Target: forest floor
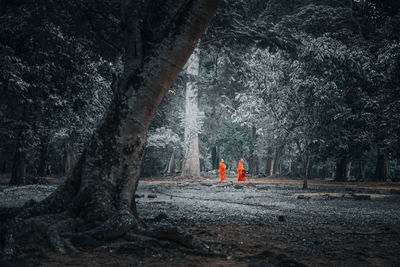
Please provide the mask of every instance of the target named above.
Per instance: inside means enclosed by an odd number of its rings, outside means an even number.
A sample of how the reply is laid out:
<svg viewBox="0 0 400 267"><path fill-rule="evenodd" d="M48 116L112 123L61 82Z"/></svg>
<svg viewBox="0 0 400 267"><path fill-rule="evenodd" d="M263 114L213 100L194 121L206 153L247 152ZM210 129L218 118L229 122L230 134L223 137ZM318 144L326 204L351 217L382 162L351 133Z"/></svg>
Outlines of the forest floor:
<svg viewBox="0 0 400 267"><path fill-rule="evenodd" d="M21 257L13 261L0 261L0 265L19 266L202 266L388 266L400 266L400 185L383 183L337 183L321 180L310 180L308 190L301 190L302 181L297 179L275 178L250 178L248 183L237 185L235 177L228 178L222 186L216 178L191 179L168 177L164 178L142 178L137 191L137 204L140 216L146 224L169 224L182 227L205 242L212 248L221 252L223 256L216 257L192 254L180 249L161 250L157 253L145 254L132 251L127 252L83 250L75 255L59 255L50 253L45 257L37 257L33 258ZM0 184L0 207L21 205L26 201L32 198L39 200L53 191L57 185L57 180L52 180L50 185L37 185L18 187L10 187Z"/></svg>

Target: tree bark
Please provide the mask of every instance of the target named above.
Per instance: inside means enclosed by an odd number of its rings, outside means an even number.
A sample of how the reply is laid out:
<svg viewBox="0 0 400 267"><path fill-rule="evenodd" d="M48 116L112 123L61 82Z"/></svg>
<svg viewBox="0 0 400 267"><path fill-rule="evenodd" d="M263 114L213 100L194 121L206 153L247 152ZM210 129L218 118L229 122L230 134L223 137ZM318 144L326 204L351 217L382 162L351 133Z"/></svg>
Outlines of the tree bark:
<svg viewBox="0 0 400 267"><path fill-rule="evenodd" d="M20 145L18 145L14 156L13 161L11 177L9 184L10 185L23 185L25 184L26 170L26 159L25 152Z"/></svg>
<svg viewBox="0 0 400 267"><path fill-rule="evenodd" d="M185 119L184 123L185 127L184 140L185 157L183 165L182 174L183 177L199 178L200 176L199 142L198 138L199 128L199 123L198 119L199 115L198 104L198 82L197 84L200 68L200 53L197 48L196 49L189 59L187 68L188 80L186 84L185 109Z"/></svg>
<svg viewBox="0 0 400 267"><path fill-rule="evenodd" d="M340 159L336 161L336 168L335 177L335 181L346 181L346 173L347 175L346 168L347 164L346 163L346 159Z"/></svg>
<svg viewBox="0 0 400 267"><path fill-rule="evenodd" d="M197 42L209 23L220 1L212 0L183 1L183 3L171 20L166 22L168 26L158 44L144 42L142 31L145 27L139 19L147 14L142 14L140 8L141 2L127 0L123 2L121 23L124 31L125 47L124 70L120 78L110 107L100 126L94 133L74 168L62 185L51 195L33 207L22 210L18 217L25 218L48 213L57 213L66 210L83 221L94 226L93 230L86 232L99 239L112 239L122 235L137 224L136 218L138 217L135 200L135 193L145 148L147 129L154 114L162 99L186 62L196 46Z"/></svg>

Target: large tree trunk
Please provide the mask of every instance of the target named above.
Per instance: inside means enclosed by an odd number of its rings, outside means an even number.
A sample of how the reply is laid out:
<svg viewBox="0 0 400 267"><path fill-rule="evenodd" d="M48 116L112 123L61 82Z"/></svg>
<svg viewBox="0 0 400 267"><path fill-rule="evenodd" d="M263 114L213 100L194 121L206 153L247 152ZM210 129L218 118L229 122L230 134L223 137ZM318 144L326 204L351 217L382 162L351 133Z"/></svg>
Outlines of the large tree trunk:
<svg viewBox="0 0 400 267"><path fill-rule="evenodd" d="M199 115L198 104L198 80L200 65L199 60L200 60L198 48L197 48L189 59L187 68L188 80L186 84L185 111L185 118L184 123L185 127L184 140L185 157L183 165L182 174L183 177L199 178L200 176L199 142L198 138L199 128L199 123L198 119Z"/></svg>
<svg viewBox="0 0 400 267"><path fill-rule="evenodd" d="M386 181L387 178L389 174L388 172L389 170L389 163L388 158L385 153L381 152L379 152L377 156L376 168L375 175L375 181Z"/></svg>
<svg viewBox="0 0 400 267"><path fill-rule="evenodd" d="M340 159L338 160L337 160L336 164L335 181L346 181L346 173L347 175L346 168L347 164L346 163L346 159Z"/></svg>
<svg viewBox="0 0 400 267"><path fill-rule="evenodd" d="M20 145L18 145L14 156L13 161L11 177L9 184L10 185L24 185L25 183L26 169L26 159L25 152Z"/></svg>
<svg viewBox="0 0 400 267"><path fill-rule="evenodd" d="M112 103L103 121L92 137L71 173L55 192L39 203L23 210L19 213L18 218L25 218L50 213L58 213L68 210L72 220L79 218L79 223L92 227L83 233L98 239L108 240L116 238L137 226L137 216L135 194L138 182L138 176L145 148L147 128L160 102L195 48L198 41L215 12L220 0L196 0L182 1L179 9L171 16L162 21L166 26L154 39L146 40L153 29L146 29L146 25L140 24L151 11L142 10L143 1L123 1L121 22L125 36L125 47L124 70L116 87ZM7 233L5 252L12 253L13 243L18 231L11 230ZM62 250L56 228L51 228L49 240L58 250ZM156 39L159 43L155 44Z"/></svg>

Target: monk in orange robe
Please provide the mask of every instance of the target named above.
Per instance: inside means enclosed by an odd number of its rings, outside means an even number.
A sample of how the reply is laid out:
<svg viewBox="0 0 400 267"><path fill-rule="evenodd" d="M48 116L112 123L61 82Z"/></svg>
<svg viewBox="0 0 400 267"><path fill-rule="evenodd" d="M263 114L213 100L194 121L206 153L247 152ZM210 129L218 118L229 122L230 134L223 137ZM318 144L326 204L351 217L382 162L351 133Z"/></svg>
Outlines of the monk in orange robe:
<svg viewBox="0 0 400 267"><path fill-rule="evenodd" d="M246 170L244 169L243 160L242 158L239 162L238 168L237 172L238 170L238 184L241 180L242 181L246 182Z"/></svg>
<svg viewBox="0 0 400 267"><path fill-rule="evenodd" d="M224 181L226 177L226 172L225 174L226 168L226 164L225 166L224 161L222 158L219 164L219 171L221 176L220 183L224 183L222 182Z"/></svg>

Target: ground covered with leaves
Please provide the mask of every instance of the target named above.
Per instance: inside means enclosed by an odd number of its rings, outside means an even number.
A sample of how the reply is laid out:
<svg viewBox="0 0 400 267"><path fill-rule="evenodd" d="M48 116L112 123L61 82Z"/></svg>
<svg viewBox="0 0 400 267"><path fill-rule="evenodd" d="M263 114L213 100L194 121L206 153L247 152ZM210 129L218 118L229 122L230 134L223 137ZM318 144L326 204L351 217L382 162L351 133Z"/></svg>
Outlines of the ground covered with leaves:
<svg viewBox="0 0 400 267"><path fill-rule="evenodd" d="M83 246L73 253L57 254L46 251L39 253L23 253L15 259L2 258L0 265L17 266L156 266L164 265L169 266L201 265L226 266L400 266L400 185L394 184L350 183L336 183L318 180L312 180L307 191L301 189L301 181L281 178L250 178L247 184L236 184L235 178L228 178L224 184L219 184L217 179L186 179L168 177L170 178L142 179L137 192L137 204L140 215L145 224L173 225L181 227L200 239L218 253L214 255L204 255L170 242L168 246L140 247L104 247L100 245L95 249ZM17 207L30 199L39 200L55 189L54 181L47 185L35 185L19 187L1 186L0 191L0 207Z"/></svg>

